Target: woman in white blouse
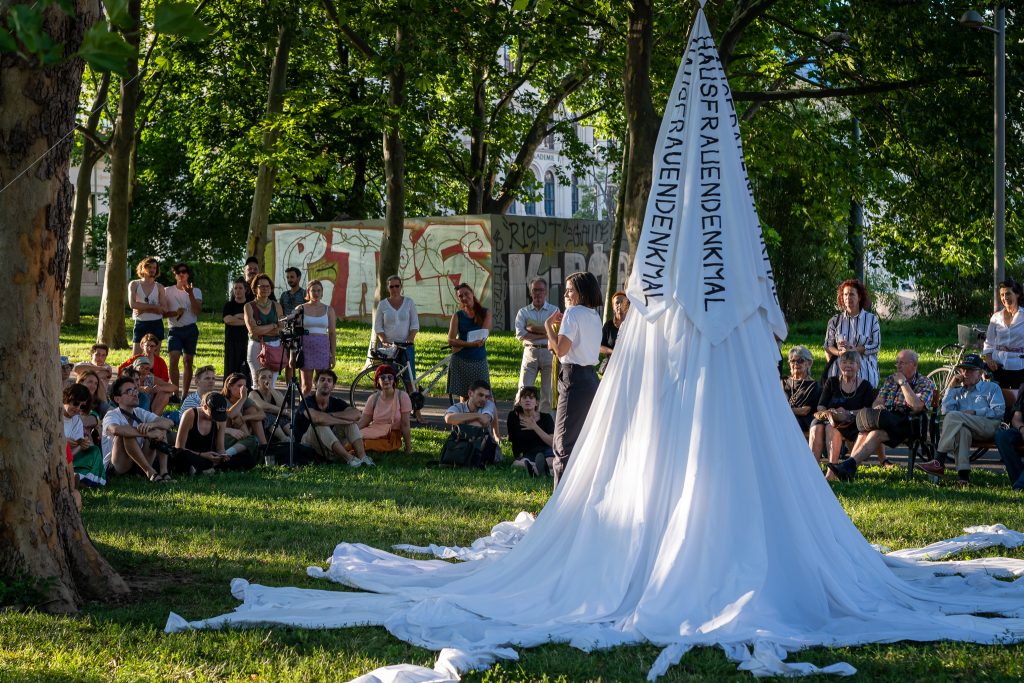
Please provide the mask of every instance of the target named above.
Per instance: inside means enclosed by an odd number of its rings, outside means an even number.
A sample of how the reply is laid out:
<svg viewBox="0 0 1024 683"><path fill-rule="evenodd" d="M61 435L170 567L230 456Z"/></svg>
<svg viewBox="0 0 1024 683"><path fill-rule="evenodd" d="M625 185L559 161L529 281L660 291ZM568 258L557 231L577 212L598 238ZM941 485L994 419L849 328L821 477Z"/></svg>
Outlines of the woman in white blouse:
<svg viewBox="0 0 1024 683"><path fill-rule="evenodd" d="M397 275L393 275L388 278L388 297L379 303L374 320L374 334L379 343L394 344L400 348L408 362L408 370L403 378L408 393L415 392L415 352L414 341L420 327L417 309L412 299L402 295L402 279ZM416 410L413 416L417 422L422 422L420 411ZM402 362L400 356L395 361Z"/></svg>
<svg viewBox="0 0 1024 683"><path fill-rule="evenodd" d="M857 279L849 279L842 282L837 289L837 306L841 311L828 322L824 346L830 360L827 377L837 376L839 372L838 364L833 361L847 351L856 351L860 356L860 378L869 382L872 387L877 387L879 380L877 355L881 344L880 326L877 316L870 311L870 297L863 283Z"/></svg>
<svg viewBox="0 0 1024 683"><path fill-rule="evenodd" d="M1024 383L1024 317L1020 310L1020 303L1024 295L1024 288L1011 278L999 283L998 291L1003 308L991 316L983 349L986 364L993 373L994 379L1001 387L1016 390Z"/></svg>
<svg viewBox="0 0 1024 683"><path fill-rule="evenodd" d="M588 272L575 272L566 278L564 294L566 312L555 311L544 323L549 347L559 358L558 397L552 449L554 456L553 468L556 488L567 465L574 446L587 416L599 383L595 367L599 357L602 334L602 320L597 310L602 304L601 290L596 277ZM556 333L554 325L560 325Z"/></svg>

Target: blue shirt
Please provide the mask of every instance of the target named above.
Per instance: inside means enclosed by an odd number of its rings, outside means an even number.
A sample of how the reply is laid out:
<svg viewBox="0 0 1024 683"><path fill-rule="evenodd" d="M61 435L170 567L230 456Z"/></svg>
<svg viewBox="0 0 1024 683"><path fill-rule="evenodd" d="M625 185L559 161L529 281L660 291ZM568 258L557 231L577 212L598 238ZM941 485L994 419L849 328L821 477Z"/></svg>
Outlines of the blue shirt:
<svg viewBox="0 0 1024 683"><path fill-rule="evenodd" d="M977 416L1002 419L1005 411L1005 403L1000 386L993 382L981 380L973 388L955 387L948 389L943 399L941 408L943 415L956 410L960 412L972 410Z"/></svg>

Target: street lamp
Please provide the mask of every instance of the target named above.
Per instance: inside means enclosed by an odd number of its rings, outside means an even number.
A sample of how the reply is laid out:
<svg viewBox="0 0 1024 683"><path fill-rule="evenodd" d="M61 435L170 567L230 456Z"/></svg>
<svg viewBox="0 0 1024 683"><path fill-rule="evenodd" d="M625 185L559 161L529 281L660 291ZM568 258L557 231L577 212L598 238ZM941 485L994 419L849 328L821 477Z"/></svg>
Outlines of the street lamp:
<svg viewBox="0 0 1024 683"><path fill-rule="evenodd" d="M993 33L995 37L994 62L995 66L994 161L994 309L999 309L998 283L1005 278L1005 35L1005 8L998 5L995 9L995 27L988 25L980 14L973 10L967 11L960 19L961 26Z"/></svg>

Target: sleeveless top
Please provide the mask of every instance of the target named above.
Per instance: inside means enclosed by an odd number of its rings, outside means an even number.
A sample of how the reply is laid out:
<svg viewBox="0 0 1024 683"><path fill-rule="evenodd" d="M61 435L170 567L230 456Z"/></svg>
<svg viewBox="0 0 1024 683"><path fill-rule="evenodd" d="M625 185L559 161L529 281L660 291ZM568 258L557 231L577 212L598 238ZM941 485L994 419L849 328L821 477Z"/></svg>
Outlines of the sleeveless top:
<svg viewBox="0 0 1024 683"><path fill-rule="evenodd" d="M135 280L132 285L136 288L136 301L152 305L159 305L160 301L159 292L159 283L154 282L151 292L147 295L143 289L141 280ZM140 313L132 309L133 318L142 321L162 320L162 314L149 312L144 313Z"/></svg>
<svg viewBox="0 0 1024 683"><path fill-rule="evenodd" d="M195 413L194 421L192 426L188 431L185 443L185 448L192 451L199 453L215 450L217 430L217 424L211 424L211 428L208 434L203 434L198 431L198 409L193 408L189 410Z"/></svg>
<svg viewBox="0 0 1024 683"><path fill-rule="evenodd" d="M482 326L475 323L473 318L460 309L456 312L458 324L458 340L466 341L469 333L476 330L482 329ZM485 346L483 347L468 347L460 349L455 356L463 360L487 360L487 351Z"/></svg>
<svg viewBox="0 0 1024 683"><path fill-rule="evenodd" d="M304 326L308 331L310 335L327 335L329 322L327 307L325 303L324 315L320 316L314 316L306 312L306 306L303 307L304 316L303 319Z"/></svg>
<svg viewBox="0 0 1024 683"><path fill-rule="evenodd" d="M252 307L253 317L257 326L272 324L277 322L276 304L269 300L270 307L267 313L262 313L255 301L250 302ZM260 338L255 337L250 334L249 338L254 341L272 342L279 340L276 334L272 336L265 335Z"/></svg>

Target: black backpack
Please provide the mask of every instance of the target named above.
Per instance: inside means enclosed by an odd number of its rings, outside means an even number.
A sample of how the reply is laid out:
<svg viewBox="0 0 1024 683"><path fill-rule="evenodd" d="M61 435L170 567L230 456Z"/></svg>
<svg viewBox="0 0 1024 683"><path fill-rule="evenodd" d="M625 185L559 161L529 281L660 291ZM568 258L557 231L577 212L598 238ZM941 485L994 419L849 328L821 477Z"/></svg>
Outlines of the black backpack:
<svg viewBox="0 0 1024 683"><path fill-rule="evenodd" d="M492 442L489 431L483 428L473 425L455 425L448 437L442 449L439 464L456 468L463 467L473 467L483 469L488 460L487 453ZM493 453L489 456L493 459Z"/></svg>

